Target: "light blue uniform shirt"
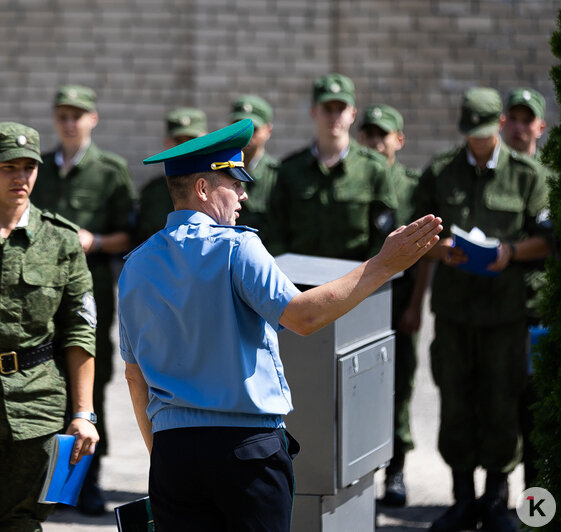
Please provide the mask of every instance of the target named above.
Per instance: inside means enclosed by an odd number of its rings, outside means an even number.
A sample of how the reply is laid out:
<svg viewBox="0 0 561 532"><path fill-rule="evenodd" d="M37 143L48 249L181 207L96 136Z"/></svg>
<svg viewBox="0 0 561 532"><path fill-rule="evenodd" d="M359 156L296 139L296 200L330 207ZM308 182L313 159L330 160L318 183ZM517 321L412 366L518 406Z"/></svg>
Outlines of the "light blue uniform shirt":
<svg viewBox="0 0 561 532"><path fill-rule="evenodd" d="M279 319L287 304L299 291L279 269L253 230L244 227L222 226L202 212L184 210L170 213L165 227L128 256L119 281L119 318L121 355L126 362L138 364L149 387L149 403L147 409L153 432L180 427L207 426L249 426L277 427L283 425L282 416L292 410L291 396L279 355L277 333L281 328Z"/></svg>

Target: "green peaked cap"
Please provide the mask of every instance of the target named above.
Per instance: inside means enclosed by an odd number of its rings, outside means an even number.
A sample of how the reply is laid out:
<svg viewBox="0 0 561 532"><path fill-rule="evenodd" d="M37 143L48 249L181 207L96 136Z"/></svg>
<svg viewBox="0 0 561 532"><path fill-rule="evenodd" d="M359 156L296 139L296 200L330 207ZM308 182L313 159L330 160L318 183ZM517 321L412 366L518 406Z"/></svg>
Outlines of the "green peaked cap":
<svg viewBox="0 0 561 532"><path fill-rule="evenodd" d="M164 163L166 176L187 175L192 173L219 170L226 172L233 178L248 182L253 180L243 168L243 160L242 149L249 143L254 131L252 119L245 119L198 138L193 139L167 150L144 159L143 164Z"/></svg>

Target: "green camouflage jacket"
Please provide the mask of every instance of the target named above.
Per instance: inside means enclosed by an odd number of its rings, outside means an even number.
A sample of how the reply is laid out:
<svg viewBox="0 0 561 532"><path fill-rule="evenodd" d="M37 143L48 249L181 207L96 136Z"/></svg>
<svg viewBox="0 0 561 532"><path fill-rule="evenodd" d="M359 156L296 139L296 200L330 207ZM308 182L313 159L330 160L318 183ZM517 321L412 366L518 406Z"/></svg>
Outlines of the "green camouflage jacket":
<svg viewBox="0 0 561 532"><path fill-rule="evenodd" d="M468 164L466 146L459 147L436 157L422 175L414 197L416 216L432 213L442 218L444 227L441 238L449 236L452 223L469 232L474 227L478 227L489 237L495 237L501 240L516 240L535 235L547 236L547 232L540 220L547 214L547 190L545 177L538 164L531 159L514 152L502 142L496 168L482 171ZM523 263L513 262L496 277L477 276L438 262L432 292L432 308L438 318L478 325L492 325L524 318L527 293L524 278L526 267Z"/></svg>
<svg viewBox="0 0 561 532"><path fill-rule="evenodd" d="M378 251L385 237L395 227L394 211L397 205L394 189L389 180L387 161L383 156L359 144L352 138L348 152L344 158L333 167L327 168L320 164L309 147L285 159L281 165L276 187L271 199L271 216L272 230L270 250L274 255L287 252L354 260L365 260Z"/></svg>
<svg viewBox="0 0 561 532"><path fill-rule="evenodd" d="M131 231L133 220L134 191L125 160L120 156L100 149L92 142L79 162L66 176L62 176L55 161L55 152L42 155L44 164L40 165L38 176L31 198L36 207L60 214L80 227L94 233L107 234L119 231Z"/></svg>
<svg viewBox="0 0 561 532"><path fill-rule="evenodd" d="M57 344L57 358L9 375L0 375L0 407L5 409L13 437L17 440L32 438L58 431L62 428L66 404L66 388L64 376L64 348L71 346L83 347L91 355L95 355L95 335L96 315L92 289L92 279L73 224L56 215L41 212L31 204L28 226L14 229L6 240L0 237L0 352L18 351L18 349L38 346L52 340Z"/></svg>

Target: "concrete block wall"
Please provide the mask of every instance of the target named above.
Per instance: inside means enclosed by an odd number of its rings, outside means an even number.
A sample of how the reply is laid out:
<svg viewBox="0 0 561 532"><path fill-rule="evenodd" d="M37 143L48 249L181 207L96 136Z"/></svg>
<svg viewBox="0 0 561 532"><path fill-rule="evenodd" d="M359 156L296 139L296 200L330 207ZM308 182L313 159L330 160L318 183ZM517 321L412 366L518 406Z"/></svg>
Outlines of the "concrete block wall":
<svg viewBox="0 0 561 532"><path fill-rule="evenodd" d="M44 149L53 148L56 142L51 123L51 101L58 84L73 82L90 85L98 92L101 121L93 136L97 144L127 157L138 188L156 171L142 166L141 159L160 150L164 133L163 115L178 105L198 106L207 112L210 130L226 125L230 100L245 92L254 92L268 99L276 109L275 130L268 148L279 158L311 141L314 128L309 118L310 88L314 77L335 70L351 76L356 83L359 113L370 103L387 102L399 108L405 117L407 142L401 157L406 164L423 167L434 153L460 140L456 126L461 92L472 85L490 85L505 94L511 86L528 85L540 90L548 100L548 123L558 123L560 118L548 72L554 60L548 42L560 8L556 0L312 0L21 0L0 3L0 119L21 121L39 129Z"/></svg>

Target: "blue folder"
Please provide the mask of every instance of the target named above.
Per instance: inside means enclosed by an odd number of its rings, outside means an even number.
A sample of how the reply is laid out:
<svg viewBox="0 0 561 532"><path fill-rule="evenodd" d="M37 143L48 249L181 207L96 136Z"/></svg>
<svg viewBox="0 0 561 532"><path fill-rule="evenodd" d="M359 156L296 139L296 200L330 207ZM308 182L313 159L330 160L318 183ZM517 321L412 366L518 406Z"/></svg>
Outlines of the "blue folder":
<svg viewBox="0 0 561 532"><path fill-rule="evenodd" d="M53 449L50 459L46 478L38 501L42 503L63 503L69 505L75 506L85 478L94 455L89 455L83 456L79 462L74 465L70 464L70 458L75 439L75 435L57 434L55 437Z"/></svg>

